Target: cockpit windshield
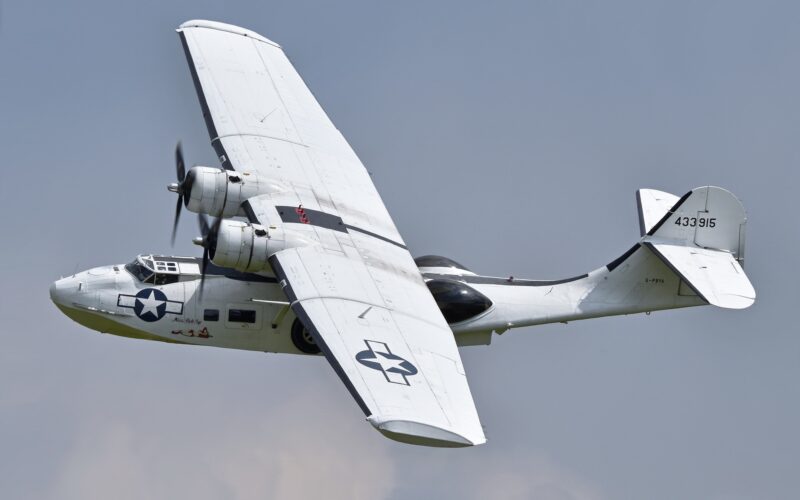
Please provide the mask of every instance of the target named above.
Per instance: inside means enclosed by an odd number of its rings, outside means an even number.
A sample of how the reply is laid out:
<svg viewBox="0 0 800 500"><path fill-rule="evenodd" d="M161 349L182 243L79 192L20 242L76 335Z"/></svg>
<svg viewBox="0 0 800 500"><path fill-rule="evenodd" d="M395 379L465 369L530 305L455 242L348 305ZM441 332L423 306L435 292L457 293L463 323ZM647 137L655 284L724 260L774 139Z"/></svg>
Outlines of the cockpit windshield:
<svg viewBox="0 0 800 500"><path fill-rule="evenodd" d="M152 260L137 257L135 260L125 266L125 269L141 282L148 283L152 283L153 281L154 275Z"/></svg>

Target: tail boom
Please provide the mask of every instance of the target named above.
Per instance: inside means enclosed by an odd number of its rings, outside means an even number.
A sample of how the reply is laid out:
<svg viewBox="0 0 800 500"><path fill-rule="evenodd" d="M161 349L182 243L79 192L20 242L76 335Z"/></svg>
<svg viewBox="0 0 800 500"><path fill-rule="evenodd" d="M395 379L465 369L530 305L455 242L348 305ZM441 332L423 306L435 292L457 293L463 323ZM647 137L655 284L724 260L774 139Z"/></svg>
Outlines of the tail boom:
<svg viewBox="0 0 800 500"><path fill-rule="evenodd" d="M642 237L630 250L606 266L574 279L555 281L507 280L477 276L461 276L461 280L491 299L494 306L484 314L464 322L450 325L456 334L482 332L484 341L478 342L488 344L493 331L501 333L510 328L615 315L629 314L710 304L723 308L738 309L749 307L755 301L755 290L743 270L745 214L744 209L736 197L722 188L707 186L692 190L681 198L656 190L641 190L637 193Z"/></svg>

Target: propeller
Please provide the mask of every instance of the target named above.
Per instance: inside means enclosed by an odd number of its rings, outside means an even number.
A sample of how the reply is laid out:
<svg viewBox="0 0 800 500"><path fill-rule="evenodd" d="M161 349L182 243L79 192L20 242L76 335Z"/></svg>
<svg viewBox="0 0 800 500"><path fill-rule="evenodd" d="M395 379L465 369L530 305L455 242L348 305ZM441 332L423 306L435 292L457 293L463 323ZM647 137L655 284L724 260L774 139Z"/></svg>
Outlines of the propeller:
<svg viewBox="0 0 800 500"><path fill-rule="evenodd" d="M202 302L205 278L211 253L216 250L217 238L222 221L221 217L215 219L210 227L206 217L202 214L198 214L198 219L200 230L202 236L194 239L194 243L204 248L201 266L201 279L199 291L199 301Z"/></svg>
<svg viewBox="0 0 800 500"><path fill-rule="evenodd" d="M178 182L169 184L167 189L178 194L178 198L176 206L171 241L172 247L174 245L179 219L182 207L184 203L184 195L190 191L191 185L191 179L187 179L186 174L185 163L180 142L176 144L175 155L176 173Z"/></svg>

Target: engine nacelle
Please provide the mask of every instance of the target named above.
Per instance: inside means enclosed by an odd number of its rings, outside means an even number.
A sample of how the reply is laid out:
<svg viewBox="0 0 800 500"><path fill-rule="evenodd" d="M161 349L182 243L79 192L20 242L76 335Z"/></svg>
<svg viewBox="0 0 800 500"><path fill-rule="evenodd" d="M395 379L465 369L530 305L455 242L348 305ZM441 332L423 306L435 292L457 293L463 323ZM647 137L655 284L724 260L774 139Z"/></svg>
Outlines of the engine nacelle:
<svg viewBox="0 0 800 500"><path fill-rule="evenodd" d="M273 254L281 250L292 247L307 245L312 243L304 239L282 229L273 229L268 231L264 226L233 220L222 220L215 241L211 242L209 250L209 257L214 264L221 267L233 268L242 272L258 272L269 268L268 258Z"/></svg>
<svg viewBox="0 0 800 500"><path fill-rule="evenodd" d="M280 191L278 186L254 174L207 167L197 166L188 170L183 186L185 208L193 212L206 214L219 217L230 217L238 215L245 215L242 211L242 204L249 198L253 196Z"/></svg>

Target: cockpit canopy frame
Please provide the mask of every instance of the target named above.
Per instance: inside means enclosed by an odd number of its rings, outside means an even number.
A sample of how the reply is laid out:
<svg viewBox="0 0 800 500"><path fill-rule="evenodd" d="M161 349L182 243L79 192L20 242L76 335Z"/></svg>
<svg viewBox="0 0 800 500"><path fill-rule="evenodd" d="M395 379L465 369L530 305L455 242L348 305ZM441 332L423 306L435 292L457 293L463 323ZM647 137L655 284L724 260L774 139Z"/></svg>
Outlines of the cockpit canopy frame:
<svg viewBox="0 0 800 500"><path fill-rule="evenodd" d="M149 284L162 285L170 284L180 281L187 281L199 278L199 266L195 259L184 259L173 257L151 255L139 255L131 262L124 266L129 273L140 282Z"/></svg>

